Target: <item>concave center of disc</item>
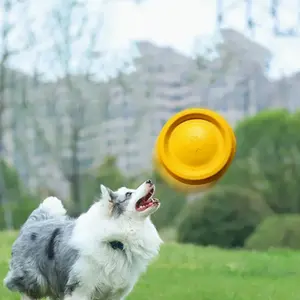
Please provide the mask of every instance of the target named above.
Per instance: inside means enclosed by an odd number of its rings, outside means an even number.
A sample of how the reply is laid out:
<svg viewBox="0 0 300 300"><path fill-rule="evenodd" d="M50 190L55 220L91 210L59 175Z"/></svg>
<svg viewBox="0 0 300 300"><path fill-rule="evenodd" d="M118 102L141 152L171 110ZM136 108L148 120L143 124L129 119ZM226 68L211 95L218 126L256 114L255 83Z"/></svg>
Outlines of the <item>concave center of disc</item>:
<svg viewBox="0 0 300 300"><path fill-rule="evenodd" d="M172 132L169 139L169 146L168 144L169 153L184 164L192 167L196 167L210 163L213 160L217 153L220 145L220 141L222 138L221 134L216 126L212 123L205 120L188 120L178 125Z"/></svg>

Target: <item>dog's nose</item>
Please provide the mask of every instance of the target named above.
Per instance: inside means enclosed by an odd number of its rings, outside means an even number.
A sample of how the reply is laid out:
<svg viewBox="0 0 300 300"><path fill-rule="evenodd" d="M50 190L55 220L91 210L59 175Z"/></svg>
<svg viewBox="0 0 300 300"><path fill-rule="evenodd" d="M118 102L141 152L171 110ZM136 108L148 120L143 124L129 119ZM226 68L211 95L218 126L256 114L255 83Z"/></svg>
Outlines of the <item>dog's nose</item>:
<svg viewBox="0 0 300 300"><path fill-rule="evenodd" d="M152 185L153 184L151 180L149 178L146 182L147 184L151 184Z"/></svg>

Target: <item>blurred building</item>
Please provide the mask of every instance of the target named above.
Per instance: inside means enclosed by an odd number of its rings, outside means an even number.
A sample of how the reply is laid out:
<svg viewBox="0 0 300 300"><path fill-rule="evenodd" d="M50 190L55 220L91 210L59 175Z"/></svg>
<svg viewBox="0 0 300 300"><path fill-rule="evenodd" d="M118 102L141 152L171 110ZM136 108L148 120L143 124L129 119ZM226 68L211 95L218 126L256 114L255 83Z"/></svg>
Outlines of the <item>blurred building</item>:
<svg viewBox="0 0 300 300"><path fill-rule="evenodd" d="M149 42L144 41L136 42L142 56L136 60L136 72L123 78L121 83L117 80L112 81L110 89L111 97L110 103L111 111L110 119L106 124L107 153L111 153L118 156L119 167L126 172L133 174L152 169L152 153L155 141L164 123L174 114L186 108L193 107L207 107L219 112L233 125L244 116L255 113L263 107L263 103L259 96L269 82L264 73L270 58L270 52L233 30L223 30L223 36L224 42L219 50L221 57L204 66L199 68L194 59L185 56L168 47L158 47Z"/></svg>
<svg viewBox="0 0 300 300"><path fill-rule="evenodd" d="M125 78L112 80L110 89L109 118L105 125L106 130L104 134L107 139L107 152L118 156L119 167L126 172L132 174L151 169L151 156L155 141L158 134L164 123L175 113L187 107L195 106L200 102L199 95L193 92L193 85L186 81L190 70L195 68L194 62L189 58L179 54L170 48L159 48L148 42L138 42L137 45L141 53L141 57L136 62L136 71Z"/></svg>

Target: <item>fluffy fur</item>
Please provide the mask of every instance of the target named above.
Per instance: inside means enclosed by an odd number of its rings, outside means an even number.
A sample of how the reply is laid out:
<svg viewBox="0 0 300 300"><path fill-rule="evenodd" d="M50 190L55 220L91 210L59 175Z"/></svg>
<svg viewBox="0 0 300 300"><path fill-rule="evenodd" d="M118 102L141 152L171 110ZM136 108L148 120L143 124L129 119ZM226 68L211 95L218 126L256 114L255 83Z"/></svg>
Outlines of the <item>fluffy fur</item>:
<svg viewBox="0 0 300 300"><path fill-rule="evenodd" d="M162 242L155 227L150 219L150 215L158 209L160 204L157 200L152 198L155 187L149 179L134 190L123 187L114 192L102 185L101 190L102 194L101 199L92 205L88 211L75 220L66 216L66 212L60 200L53 197L47 198L30 216L21 229L19 235L12 248L12 257L10 263L10 269L5 279L4 283L8 289L21 293L25 299L40 299L47 296L51 299L76 300L123 300L130 292L140 276L146 269L151 260L157 256ZM139 200L149 196L153 203L146 209L138 210L136 205ZM114 241L121 242L125 249L115 249L110 245Z"/></svg>

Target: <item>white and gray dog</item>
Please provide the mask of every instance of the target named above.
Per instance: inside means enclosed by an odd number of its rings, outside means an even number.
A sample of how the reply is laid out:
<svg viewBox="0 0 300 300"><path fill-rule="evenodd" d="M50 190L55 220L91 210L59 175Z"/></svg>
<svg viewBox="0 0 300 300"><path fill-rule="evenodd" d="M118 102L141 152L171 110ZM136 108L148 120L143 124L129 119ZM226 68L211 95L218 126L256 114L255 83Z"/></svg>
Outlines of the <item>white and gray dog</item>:
<svg viewBox="0 0 300 300"><path fill-rule="evenodd" d="M150 219L150 215L156 211L160 205L159 201L154 198L155 187L151 180L147 180L136 189L130 189L123 187L114 192L101 184L101 199L92 205L89 210L76 219L72 219L66 216L66 212L60 200L54 197L47 198L31 214L21 229L18 237L12 247L12 254L9 271L4 281L5 286L12 291L19 292L24 299L40 299L46 297L52 299L75 300L122 300L128 295L141 275L146 269L151 260L157 256L162 242L156 229Z"/></svg>

